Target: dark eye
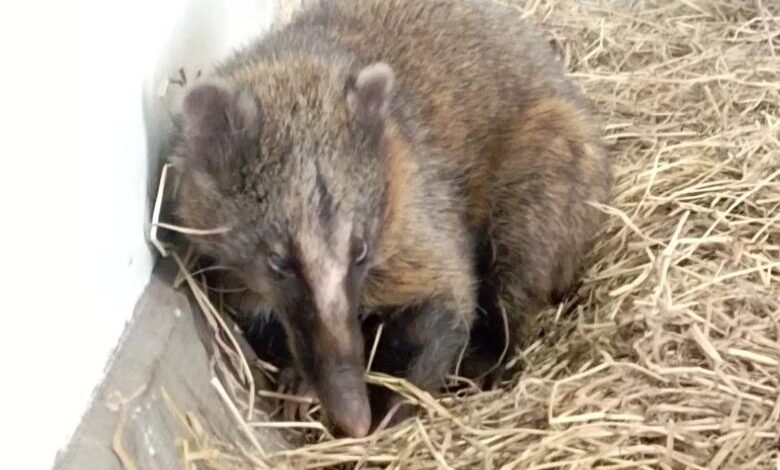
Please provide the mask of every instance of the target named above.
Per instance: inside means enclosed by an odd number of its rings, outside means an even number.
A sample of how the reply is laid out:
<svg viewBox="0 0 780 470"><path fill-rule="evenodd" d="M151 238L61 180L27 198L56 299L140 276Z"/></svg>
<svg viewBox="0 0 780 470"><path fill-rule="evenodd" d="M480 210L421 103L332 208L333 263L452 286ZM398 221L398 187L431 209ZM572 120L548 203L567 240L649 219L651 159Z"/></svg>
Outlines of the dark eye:
<svg viewBox="0 0 780 470"><path fill-rule="evenodd" d="M355 245L355 252L354 261L355 265L360 265L364 263L366 259L368 250L367 244L363 239L358 239Z"/></svg>
<svg viewBox="0 0 780 470"><path fill-rule="evenodd" d="M281 277L285 276L288 269L288 264L279 254L271 252L268 257L268 264L272 271L274 271L277 275Z"/></svg>

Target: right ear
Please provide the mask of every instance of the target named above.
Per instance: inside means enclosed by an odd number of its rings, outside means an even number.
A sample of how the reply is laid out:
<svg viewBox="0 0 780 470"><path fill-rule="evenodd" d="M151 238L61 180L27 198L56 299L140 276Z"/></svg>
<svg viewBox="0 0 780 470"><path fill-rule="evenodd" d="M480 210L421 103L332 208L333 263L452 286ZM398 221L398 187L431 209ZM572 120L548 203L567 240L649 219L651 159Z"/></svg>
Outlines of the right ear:
<svg viewBox="0 0 780 470"><path fill-rule="evenodd" d="M353 119L361 126L368 131L378 135L384 128L394 84L394 71L386 62L376 62L363 68L355 74L349 76L346 85L346 96L347 106Z"/></svg>
<svg viewBox="0 0 780 470"><path fill-rule="evenodd" d="M261 127L260 111L255 100L249 92L236 90L233 85L223 80L213 79L196 83L184 96L181 118L181 126L185 164L190 165L212 176L221 184L227 184L229 179L237 172L245 152L256 143Z"/></svg>

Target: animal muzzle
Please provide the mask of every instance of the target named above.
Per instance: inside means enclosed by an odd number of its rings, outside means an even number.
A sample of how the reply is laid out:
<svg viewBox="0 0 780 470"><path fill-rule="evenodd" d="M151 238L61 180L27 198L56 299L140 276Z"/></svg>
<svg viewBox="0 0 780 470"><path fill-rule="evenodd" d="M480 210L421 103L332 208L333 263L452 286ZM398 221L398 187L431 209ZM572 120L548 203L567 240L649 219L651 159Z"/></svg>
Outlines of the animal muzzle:
<svg viewBox="0 0 780 470"><path fill-rule="evenodd" d="M330 418L338 428L351 437L362 437L368 434L371 424L371 410L362 368L351 366L343 366L324 373L318 391L320 399Z"/></svg>
<svg viewBox="0 0 780 470"><path fill-rule="evenodd" d="M299 361L315 390L326 412L340 430L352 437L363 437L368 433L371 425L371 412L366 384L364 378L364 343L360 323L353 307L355 302L338 283L325 282L316 285L310 297L313 302L309 305L302 305L301 311L312 310L317 313L312 316L297 316L299 323L291 327L297 334L296 348Z"/></svg>
<svg viewBox="0 0 780 470"><path fill-rule="evenodd" d="M309 328L298 328L299 333L297 342L298 355L304 374L308 378L331 421L342 431L352 437L363 437L368 433L371 423L371 412L364 375L364 347L362 333L356 316L340 316L341 321L325 322L320 315Z"/></svg>

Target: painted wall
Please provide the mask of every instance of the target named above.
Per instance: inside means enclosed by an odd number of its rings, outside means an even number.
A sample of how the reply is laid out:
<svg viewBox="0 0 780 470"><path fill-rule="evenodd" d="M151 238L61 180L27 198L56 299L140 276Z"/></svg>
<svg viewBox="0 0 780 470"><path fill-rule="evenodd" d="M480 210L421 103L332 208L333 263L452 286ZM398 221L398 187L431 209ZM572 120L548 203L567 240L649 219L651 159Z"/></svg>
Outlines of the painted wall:
<svg viewBox="0 0 780 470"><path fill-rule="evenodd" d="M189 72L206 68L211 61L264 30L277 13L276 0L136 0L124 2L82 0L75 2L47 1L7 2L0 11L0 50L4 66L0 81L0 190L3 258L0 344L3 378L0 384L0 432L4 437L2 461L7 468L47 468L73 432L132 313L136 301L148 280L153 258L144 236L150 194L149 175L155 182L161 141L168 129L169 105L176 100L175 88L165 87L166 79L182 67Z"/></svg>

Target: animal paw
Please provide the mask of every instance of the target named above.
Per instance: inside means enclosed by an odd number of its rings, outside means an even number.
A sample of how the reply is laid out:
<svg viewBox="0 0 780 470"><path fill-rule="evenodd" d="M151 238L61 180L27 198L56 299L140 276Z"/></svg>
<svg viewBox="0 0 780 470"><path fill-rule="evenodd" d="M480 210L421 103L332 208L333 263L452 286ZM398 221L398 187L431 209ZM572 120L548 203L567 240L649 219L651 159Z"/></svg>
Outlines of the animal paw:
<svg viewBox="0 0 780 470"><path fill-rule="evenodd" d="M289 399L285 399L282 409L283 420L294 421L305 420L312 406L316 401L316 396L313 389L297 370L293 367L286 367L280 370L277 381L277 391L282 394L289 395Z"/></svg>

